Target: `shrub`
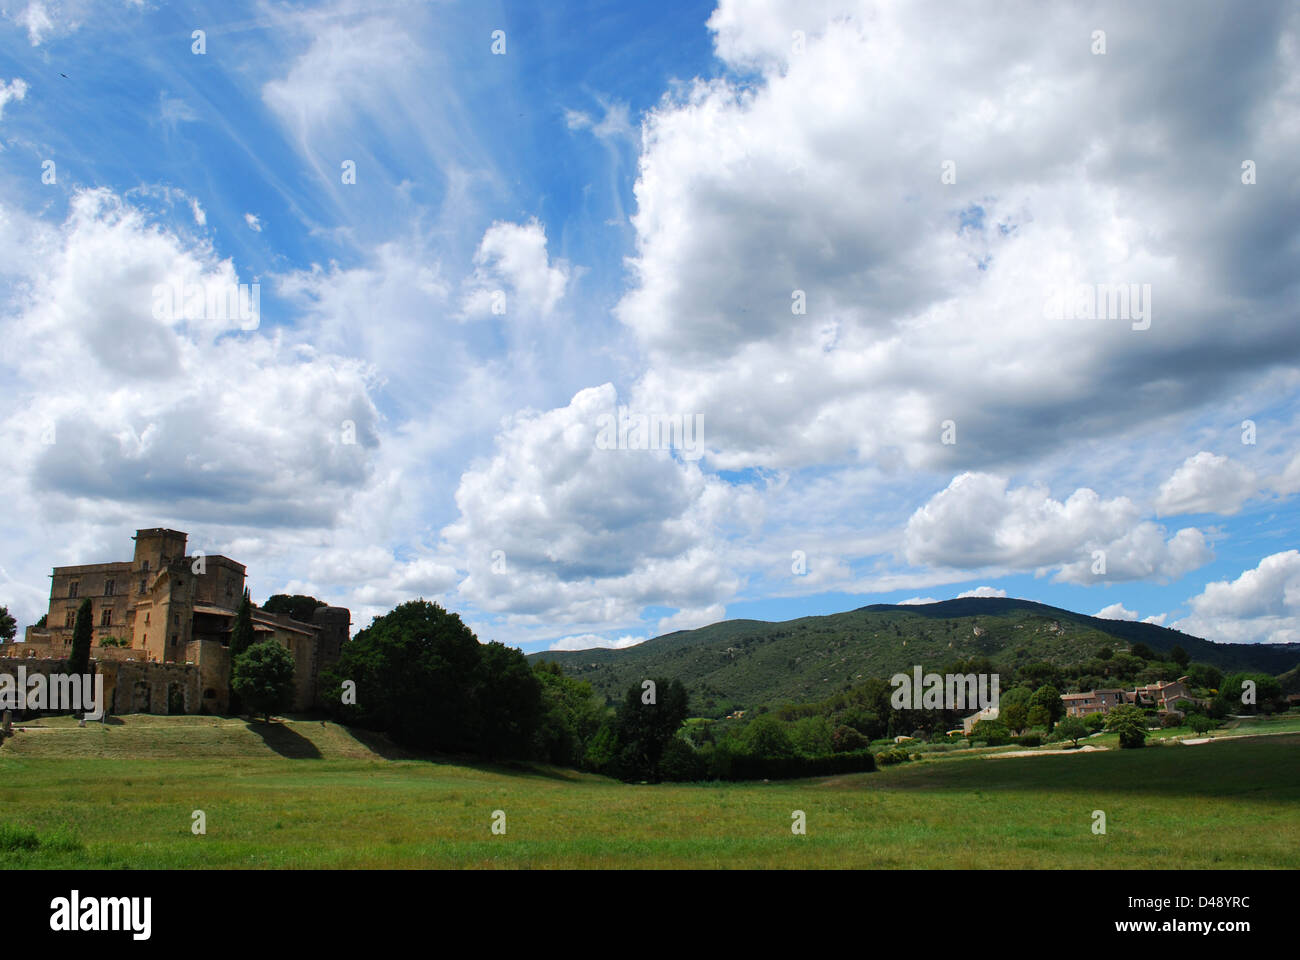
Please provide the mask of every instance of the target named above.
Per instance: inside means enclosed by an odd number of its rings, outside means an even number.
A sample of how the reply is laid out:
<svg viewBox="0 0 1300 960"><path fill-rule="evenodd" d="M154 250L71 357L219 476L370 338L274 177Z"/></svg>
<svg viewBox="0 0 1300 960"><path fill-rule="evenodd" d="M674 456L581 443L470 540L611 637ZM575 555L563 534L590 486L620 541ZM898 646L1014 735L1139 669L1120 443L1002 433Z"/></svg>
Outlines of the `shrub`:
<svg viewBox="0 0 1300 960"><path fill-rule="evenodd" d="M1021 746L1028 747L1037 747L1041 745L1043 741L1042 735L1036 733L1029 733L1016 738L1015 742Z"/></svg>
<svg viewBox="0 0 1300 960"><path fill-rule="evenodd" d="M868 748L869 742L865 736L853 727L846 725L841 725L834 730L832 737L832 751L837 753L861 750Z"/></svg>
<svg viewBox="0 0 1300 960"><path fill-rule="evenodd" d="M1102 730L1105 726L1105 715L1099 712L1086 715L1082 721L1084 725L1089 731L1094 733Z"/></svg>
<svg viewBox="0 0 1300 960"><path fill-rule="evenodd" d="M888 749L875 754L875 762L879 765L891 765L908 761L910 757L907 751L898 749Z"/></svg>

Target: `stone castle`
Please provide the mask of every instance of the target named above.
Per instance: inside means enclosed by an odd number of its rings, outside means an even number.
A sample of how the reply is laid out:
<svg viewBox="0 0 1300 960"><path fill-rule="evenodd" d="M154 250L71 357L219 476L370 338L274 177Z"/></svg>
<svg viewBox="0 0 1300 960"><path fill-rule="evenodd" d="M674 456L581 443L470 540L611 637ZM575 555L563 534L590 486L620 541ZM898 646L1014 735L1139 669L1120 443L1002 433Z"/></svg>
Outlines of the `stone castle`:
<svg viewBox="0 0 1300 960"><path fill-rule="evenodd" d="M186 555L187 533L167 529L137 529L133 560L52 568L49 606L43 627L27 627L24 643L0 644L0 672L11 672L18 663L43 672L57 672L70 653L76 613L85 598L91 600L94 629L91 652L96 672L104 675L106 709L113 713L224 713L229 706L230 636L244 591L246 567L224 556ZM349 635L350 613L346 608L323 606L316 609L310 624L252 607L255 642L274 638L290 652L295 662L293 711L322 707L319 672L336 662Z"/></svg>

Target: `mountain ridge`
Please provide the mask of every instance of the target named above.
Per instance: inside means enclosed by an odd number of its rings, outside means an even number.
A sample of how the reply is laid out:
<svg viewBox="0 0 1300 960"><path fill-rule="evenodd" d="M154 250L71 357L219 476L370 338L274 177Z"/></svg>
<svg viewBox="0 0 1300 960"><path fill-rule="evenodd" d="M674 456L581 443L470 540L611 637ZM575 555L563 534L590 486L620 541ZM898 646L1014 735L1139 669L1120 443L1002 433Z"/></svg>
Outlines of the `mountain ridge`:
<svg viewBox="0 0 1300 960"><path fill-rule="evenodd" d="M725 705L744 708L816 700L872 676L884 678L918 664L935 670L946 662L985 657L1004 670L1039 661L1066 668L1090 661L1103 645L1121 651L1141 642L1159 656L1180 645L1194 662L1208 663L1226 672L1257 671L1277 675L1300 665L1300 644L1222 644L1151 623L1104 619L1029 600L997 598L954 598L929 604L872 604L839 613L801 617L783 621L726 620L695 629L663 634L631 647L529 653L529 661L551 660L610 699L617 699L630 684L655 675L681 679L691 694L693 707L706 713Z"/></svg>

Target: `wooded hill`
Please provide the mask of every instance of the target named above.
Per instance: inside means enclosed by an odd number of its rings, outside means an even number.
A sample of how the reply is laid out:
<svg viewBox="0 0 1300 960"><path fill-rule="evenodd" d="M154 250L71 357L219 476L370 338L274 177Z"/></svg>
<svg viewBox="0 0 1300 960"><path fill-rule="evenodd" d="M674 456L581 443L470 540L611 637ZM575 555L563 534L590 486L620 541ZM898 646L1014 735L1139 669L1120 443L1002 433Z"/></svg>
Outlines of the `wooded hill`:
<svg viewBox="0 0 1300 960"><path fill-rule="evenodd" d="M1101 619L1030 601L1007 598L964 598L923 605L872 605L843 613L777 622L732 619L694 630L673 632L621 650L548 651L531 654L528 659L557 661L567 674L587 681L608 698L619 699L629 685L658 675L682 680L690 695L693 712L712 717L733 709L819 700L871 677L885 678L919 664L929 671L960 660L988 658L1001 673L1041 661L1072 669L1089 662L1098 677L1122 685L1110 666L1095 663L1097 652L1107 646L1117 654L1142 643L1161 659L1180 646L1194 662L1210 664L1225 672L1256 671L1277 675L1300 665L1300 644L1218 644L1155 624Z"/></svg>

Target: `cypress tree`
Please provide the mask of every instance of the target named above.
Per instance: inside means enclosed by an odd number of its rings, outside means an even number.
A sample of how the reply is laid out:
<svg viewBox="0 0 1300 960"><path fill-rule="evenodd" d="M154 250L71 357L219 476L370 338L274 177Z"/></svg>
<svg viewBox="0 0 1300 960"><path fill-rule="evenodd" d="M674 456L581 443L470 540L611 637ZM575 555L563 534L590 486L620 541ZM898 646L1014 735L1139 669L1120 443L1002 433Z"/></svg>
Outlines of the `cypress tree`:
<svg viewBox="0 0 1300 960"><path fill-rule="evenodd" d="M235 660L254 644L254 634L251 613L252 605L249 591L246 587L237 613L229 642L230 680L229 709L232 714L240 713L240 702L233 685Z"/></svg>
<svg viewBox="0 0 1300 960"><path fill-rule="evenodd" d="M71 651L68 663L68 673L73 674L84 674L89 672L89 659L93 636L92 602L88 598L83 600L76 614Z"/></svg>

